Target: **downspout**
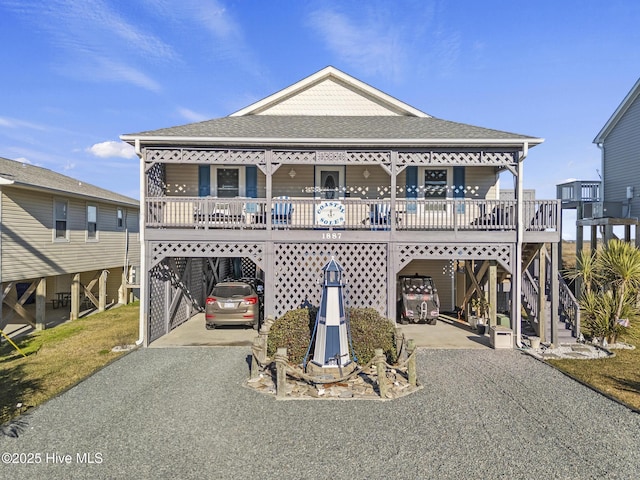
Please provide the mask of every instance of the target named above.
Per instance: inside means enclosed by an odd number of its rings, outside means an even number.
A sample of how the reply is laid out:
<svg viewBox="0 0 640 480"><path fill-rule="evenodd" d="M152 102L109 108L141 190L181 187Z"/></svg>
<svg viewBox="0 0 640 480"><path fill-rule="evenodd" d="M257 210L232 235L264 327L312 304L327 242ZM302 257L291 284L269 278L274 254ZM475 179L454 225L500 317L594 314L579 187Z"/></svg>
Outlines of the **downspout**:
<svg viewBox="0 0 640 480"><path fill-rule="evenodd" d="M517 220L516 233L516 250L515 266L516 274L512 277L516 280L515 305L514 312L516 317L514 323L516 344L518 348L522 348L521 327L522 295L522 250L524 231L523 212L523 162L528 154L528 142L524 142L522 153L518 159L516 185L516 197L517 201L516 208L516 216Z"/></svg>
<svg viewBox="0 0 640 480"><path fill-rule="evenodd" d="M605 150L604 143L600 142L601 143L596 143L597 147L601 150L601 163L600 176L599 174L600 180L600 195L599 201L604 203L604 181L605 155Z"/></svg>
<svg viewBox="0 0 640 480"><path fill-rule="evenodd" d="M140 195L139 224L140 246L140 271L139 275L140 293L139 337L135 344L138 346L142 345L144 340L147 312L147 298L146 294L147 288L147 275L146 256L145 239L146 211L145 204L146 200L145 189L145 173L143 157L141 151L140 138L135 138L135 152L140 160Z"/></svg>

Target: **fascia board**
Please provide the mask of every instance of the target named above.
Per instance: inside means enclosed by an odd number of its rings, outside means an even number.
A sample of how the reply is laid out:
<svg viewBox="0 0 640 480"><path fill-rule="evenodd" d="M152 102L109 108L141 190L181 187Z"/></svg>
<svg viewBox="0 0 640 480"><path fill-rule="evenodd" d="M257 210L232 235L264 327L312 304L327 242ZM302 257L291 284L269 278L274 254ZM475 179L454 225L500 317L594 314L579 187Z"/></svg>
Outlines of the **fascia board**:
<svg viewBox="0 0 640 480"><path fill-rule="evenodd" d="M592 143L598 144L603 142L622 117L640 94L640 80L639 78L633 87L601 130L594 139Z"/></svg>
<svg viewBox="0 0 640 480"><path fill-rule="evenodd" d="M543 138L499 139L396 139L328 138L267 138L239 137L235 138L223 137L193 137L139 136L123 135L119 139L130 143L139 140L142 145L158 144L169 145L179 145L183 147L191 145L213 144L254 146L263 145L332 146L357 146L361 147L376 146L452 146L456 145L507 146L521 146L525 144L532 146L545 142Z"/></svg>

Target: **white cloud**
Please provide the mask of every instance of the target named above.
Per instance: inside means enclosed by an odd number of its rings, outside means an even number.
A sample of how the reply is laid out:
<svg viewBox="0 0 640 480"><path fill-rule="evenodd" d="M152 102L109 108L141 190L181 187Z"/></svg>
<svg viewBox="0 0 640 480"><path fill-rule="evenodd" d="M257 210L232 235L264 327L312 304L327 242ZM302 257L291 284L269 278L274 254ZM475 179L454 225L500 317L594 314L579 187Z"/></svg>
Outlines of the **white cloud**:
<svg viewBox="0 0 640 480"><path fill-rule="evenodd" d="M380 74L396 79L402 76L408 48L400 35L401 30L391 22L387 22L374 17L363 16L357 19L350 19L345 15L329 9L314 11L309 18L310 24L323 38L330 50L344 61L357 67L361 70L373 74Z"/></svg>
<svg viewBox="0 0 640 480"><path fill-rule="evenodd" d="M95 144L88 148L87 151L96 156L102 158L118 157L121 158L133 158L136 156L134 148L130 145L120 141L107 141Z"/></svg>
<svg viewBox="0 0 640 480"><path fill-rule="evenodd" d="M194 122L199 122L207 120L211 117L182 107L178 107L178 113L183 117L189 121Z"/></svg>
<svg viewBox="0 0 640 480"><path fill-rule="evenodd" d="M13 159L16 161L27 164L34 164L30 160L24 157L20 157Z"/></svg>
<svg viewBox="0 0 640 480"><path fill-rule="evenodd" d="M76 165L75 164L74 162L68 162L63 166L63 170L65 171L74 170Z"/></svg>
<svg viewBox="0 0 640 480"><path fill-rule="evenodd" d="M13 128L26 128L35 130L44 131L50 130L48 127L30 122L22 120L12 118L4 117L0 117L0 127Z"/></svg>

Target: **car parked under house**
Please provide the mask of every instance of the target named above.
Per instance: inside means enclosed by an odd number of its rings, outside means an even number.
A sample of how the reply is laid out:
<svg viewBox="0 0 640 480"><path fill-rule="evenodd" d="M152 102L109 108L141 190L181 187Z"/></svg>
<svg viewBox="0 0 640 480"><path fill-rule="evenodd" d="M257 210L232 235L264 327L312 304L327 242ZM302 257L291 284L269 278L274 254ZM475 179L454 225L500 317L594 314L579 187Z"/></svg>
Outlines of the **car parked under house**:
<svg viewBox="0 0 640 480"><path fill-rule="evenodd" d="M442 312L466 307L473 295L486 295L492 308L491 320L495 325L497 285L510 281L510 309L516 341L520 341L520 316L523 292L547 301L543 280L522 273L544 243L551 244L551 281L557 285L557 245L560 239L557 200L524 200L522 193L522 171L528 150L542 142L540 138L446 121L431 116L330 66L229 116L198 123L126 135L120 138L134 146L141 160L142 224L142 320L146 345L203 310L206 295L213 285L229 275L264 278L264 314L277 316L305 304L319 304L321 267L333 256L344 268L347 307L372 307L391 319L396 319L397 278L401 275L418 273L432 277L437 287ZM499 174L510 171L517 185L515 199L500 199ZM551 312L558 312L557 288L550 288Z"/></svg>

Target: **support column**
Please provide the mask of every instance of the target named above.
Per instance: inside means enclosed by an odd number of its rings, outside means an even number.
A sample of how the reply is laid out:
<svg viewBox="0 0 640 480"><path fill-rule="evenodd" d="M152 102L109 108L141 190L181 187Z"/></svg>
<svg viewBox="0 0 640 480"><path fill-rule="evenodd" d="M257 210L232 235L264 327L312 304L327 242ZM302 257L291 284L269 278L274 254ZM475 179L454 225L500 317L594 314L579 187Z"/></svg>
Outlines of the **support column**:
<svg viewBox="0 0 640 480"><path fill-rule="evenodd" d="M592 227L591 225L591 234L590 243L591 251L591 255L594 256L597 248L598 244L597 236L598 230L597 226L593 225Z"/></svg>
<svg viewBox="0 0 640 480"><path fill-rule="evenodd" d="M540 341L545 343L546 339L546 295L545 289L546 285L546 258L544 245L539 250L538 258L539 258L538 292L538 311L539 333Z"/></svg>
<svg viewBox="0 0 640 480"><path fill-rule="evenodd" d="M550 274L551 282L551 341L552 345L559 345L559 277L558 279L559 249L557 243L551 243L551 276Z"/></svg>
<svg viewBox="0 0 640 480"><path fill-rule="evenodd" d="M631 241L631 225L625 225L624 228L624 240L626 243L630 243Z"/></svg>
<svg viewBox="0 0 640 480"><path fill-rule="evenodd" d="M613 230L613 226L609 225L605 225L604 228L604 245L606 246L609 242L611 240L614 238Z"/></svg>
<svg viewBox="0 0 640 480"><path fill-rule="evenodd" d="M36 288L36 321L35 330L44 330L46 326L46 277L39 278L38 284Z"/></svg>
<svg viewBox="0 0 640 480"><path fill-rule="evenodd" d="M489 297L488 299L489 305L489 326L497 326L497 263L494 259L490 261L489 270L488 293Z"/></svg>
<svg viewBox="0 0 640 480"><path fill-rule="evenodd" d="M578 266L577 262L580 257L584 247L584 235L583 237L584 229L583 225L578 225L576 229L576 267ZM582 281L579 277L574 280L576 298L580 298L582 290ZM594 249L593 243L591 247L592 248L591 252L594 252L593 247ZM592 228L592 242L593 240L593 225Z"/></svg>
<svg viewBox="0 0 640 480"><path fill-rule="evenodd" d="M101 312L106 309L107 285L107 277L109 273L107 270L103 270L100 275L99 280L99 286L98 311Z"/></svg>
<svg viewBox="0 0 640 480"><path fill-rule="evenodd" d="M395 323L397 319L397 314L396 310L397 308L396 295L397 297L396 287L395 252L393 248L394 242L390 242L386 244L387 252L387 256L386 254L388 264L387 267L387 316Z"/></svg>
<svg viewBox="0 0 640 480"><path fill-rule="evenodd" d="M70 320L76 320L79 318L80 306L80 274L78 273L73 275L71 285L71 305Z"/></svg>

